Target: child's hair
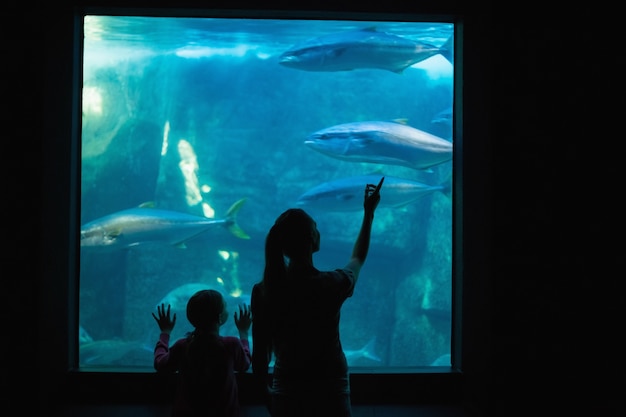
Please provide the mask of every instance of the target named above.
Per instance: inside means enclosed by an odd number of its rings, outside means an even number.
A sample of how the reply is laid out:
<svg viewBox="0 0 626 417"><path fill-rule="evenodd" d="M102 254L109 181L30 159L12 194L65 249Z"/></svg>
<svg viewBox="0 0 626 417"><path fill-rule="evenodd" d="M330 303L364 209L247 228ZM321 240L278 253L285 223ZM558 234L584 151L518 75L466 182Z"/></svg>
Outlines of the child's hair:
<svg viewBox="0 0 626 417"><path fill-rule="evenodd" d="M187 317L189 321L195 328L188 336L188 342L185 360L183 362L182 375L187 385L190 396L189 400L197 408L209 408L214 410L220 406L221 388L228 376L228 356L219 335L214 332L215 326L220 324L220 317L225 308L224 298L220 292L208 289L196 292L189 300L187 306Z"/></svg>
<svg viewBox="0 0 626 417"><path fill-rule="evenodd" d="M209 289L204 290L200 290L191 296L187 304L186 314L189 321L196 329L204 329L211 328L217 323L219 323L220 317L225 306L223 297L221 293L217 291Z"/></svg>

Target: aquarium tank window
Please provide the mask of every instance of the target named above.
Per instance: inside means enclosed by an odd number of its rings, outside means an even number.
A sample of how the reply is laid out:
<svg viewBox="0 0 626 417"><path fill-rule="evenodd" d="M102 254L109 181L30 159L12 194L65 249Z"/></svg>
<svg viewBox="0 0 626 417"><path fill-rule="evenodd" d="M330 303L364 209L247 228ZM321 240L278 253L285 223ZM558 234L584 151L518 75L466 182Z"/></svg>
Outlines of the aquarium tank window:
<svg viewBox="0 0 626 417"><path fill-rule="evenodd" d="M80 214L80 271L78 295L77 351L78 368L151 368L159 329L151 314L161 302L178 315L172 341L192 330L184 312L188 298L199 289L214 288L225 294L230 315L220 334L237 335L232 315L240 303L249 303L252 286L263 277L265 236L278 215L289 207L302 207L314 217L321 234L321 250L313 256L318 269L333 269L346 264L361 223L364 186L385 177L367 259L353 296L345 303L341 315L341 337L350 368L404 369L413 367L450 366L451 341L453 238L453 109L455 105L454 64L455 25L452 21L348 20L267 18L131 16L87 14L83 18Z"/></svg>

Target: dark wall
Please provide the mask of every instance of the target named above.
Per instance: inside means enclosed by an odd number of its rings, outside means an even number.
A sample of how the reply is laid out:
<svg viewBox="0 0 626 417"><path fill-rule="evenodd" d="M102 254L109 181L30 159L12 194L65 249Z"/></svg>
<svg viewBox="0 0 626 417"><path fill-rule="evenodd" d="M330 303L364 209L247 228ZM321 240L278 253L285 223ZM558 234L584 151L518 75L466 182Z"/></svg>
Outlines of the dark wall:
<svg viewBox="0 0 626 417"><path fill-rule="evenodd" d="M462 402L474 416L522 416L539 408L555 415L578 414L612 416L624 413L624 369L621 339L624 298L620 277L624 276L621 163L622 133L611 127L614 104L617 80L612 78L620 49L607 56L599 52L608 39L601 33L609 23L589 10L547 16L536 10L496 13L480 3L462 6L449 1L428 10L457 12L465 14L464 139L464 235L473 244L465 246L462 297ZM42 411L65 393L64 377L68 353L67 317L75 307L68 304L67 278L75 265L67 265L64 255L72 213L68 204L71 123L58 121L72 111L68 91L72 75L66 63L71 60L72 9L39 10L22 5L3 14L14 25L4 25L3 94L4 101L3 210L6 219L3 282L8 289L2 314L9 371L3 373L3 392L29 393ZM317 1L312 9L347 10L423 11L429 5L387 1L384 6L363 5L356 8L337 1L327 6ZM396 395L408 398L415 393L410 388ZM224 8L242 6L238 3L225 4Z"/></svg>
<svg viewBox="0 0 626 417"><path fill-rule="evenodd" d="M491 415L520 415L538 405L554 415L621 415L624 411L624 396L620 392L625 380L622 349L618 342L625 300L620 277L625 266L620 242L624 232L623 213L617 202L621 182L619 130L613 127L610 93L619 82L612 64L599 54L588 54L584 51L608 49L613 25L598 5L584 11L567 10L547 15L539 7L516 11L511 15L495 15L490 26L492 110L493 218L493 247L490 284L491 366L485 389L491 391L488 409Z"/></svg>

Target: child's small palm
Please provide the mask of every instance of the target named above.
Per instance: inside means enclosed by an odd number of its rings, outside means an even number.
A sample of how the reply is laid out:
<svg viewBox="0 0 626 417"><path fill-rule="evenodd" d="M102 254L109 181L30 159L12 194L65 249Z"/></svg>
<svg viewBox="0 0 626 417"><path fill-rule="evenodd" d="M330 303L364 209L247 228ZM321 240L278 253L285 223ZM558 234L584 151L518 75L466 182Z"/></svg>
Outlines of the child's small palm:
<svg viewBox="0 0 626 417"><path fill-rule="evenodd" d="M152 313L153 318L155 319L162 333L171 333L175 325L176 321L176 313L173 314L173 316L170 316L171 312L171 306L169 305L165 308L164 304L161 304L161 306L157 306L157 312L158 316Z"/></svg>
<svg viewBox="0 0 626 417"><path fill-rule="evenodd" d="M250 328L252 321L250 306L244 303L239 306L239 311L234 313L234 319L236 326L238 330L247 330Z"/></svg>

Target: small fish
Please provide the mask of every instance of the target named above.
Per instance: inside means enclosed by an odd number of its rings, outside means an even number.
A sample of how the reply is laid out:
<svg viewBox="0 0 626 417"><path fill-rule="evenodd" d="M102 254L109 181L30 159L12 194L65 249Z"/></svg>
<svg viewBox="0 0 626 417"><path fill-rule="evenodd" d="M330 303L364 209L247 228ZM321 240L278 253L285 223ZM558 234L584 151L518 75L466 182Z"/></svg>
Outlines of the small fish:
<svg viewBox="0 0 626 417"><path fill-rule="evenodd" d="M354 122L337 125L322 129L311 134L305 141L305 145L314 150L330 157L351 162L362 162L402 166L425 171L429 171L432 167L452 160L453 154L453 144L447 140L407 125L404 119L399 119L392 121L374 121Z"/></svg>
<svg viewBox="0 0 626 417"><path fill-rule="evenodd" d="M374 361L380 362L381 358L375 353L375 348L376 338L372 338L366 345L361 348L357 350L350 350L344 349L344 353L347 361L350 366L353 362L361 358L365 358Z"/></svg>
<svg viewBox="0 0 626 417"><path fill-rule="evenodd" d="M151 364L152 356L146 352L152 353L153 349L139 342L116 339L105 339L84 343L79 345L79 363L82 365L125 365L124 356L135 353L140 357L144 356L148 358L146 364Z"/></svg>
<svg viewBox="0 0 626 417"><path fill-rule="evenodd" d="M143 206L120 211L100 218L83 225L81 229L81 248L100 250L114 250L125 249L148 243L159 243L183 247L186 241L218 225L225 227L235 236L244 239L250 238L239 226L236 221L236 216L246 199L241 199L233 204L229 209L225 218L219 219L212 219L180 212L157 209Z"/></svg>
<svg viewBox="0 0 626 417"><path fill-rule="evenodd" d="M365 68L387 70L399 74L412 65L439 54L445 57L449 62L453 62L453 46L451 37L440 47L379 31L374 27L331 34L314 38L294 46L280 55L279 62L282 66L308 71L347 71Z"/></svg>
<svg viewBox="0 0 626 417"><path fill-rule="evenodd" d="M300 196L296 202L296 206L304 208L326 211L349 211L362 210L365 184L376 184L380 179L381 175L363 175L343 178L322 183L310 189ZM441 192L450 197L450 181L446 180L445 184L437 185L428 185L412 180L389 176L385 176L385 182L380 191L381 199L378 207L388 207L397 208L405 206L427 195L437 192Z"/></svg>

